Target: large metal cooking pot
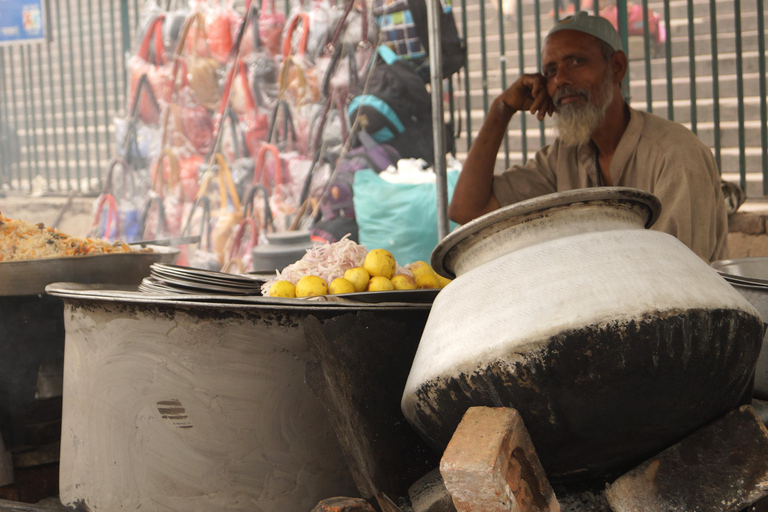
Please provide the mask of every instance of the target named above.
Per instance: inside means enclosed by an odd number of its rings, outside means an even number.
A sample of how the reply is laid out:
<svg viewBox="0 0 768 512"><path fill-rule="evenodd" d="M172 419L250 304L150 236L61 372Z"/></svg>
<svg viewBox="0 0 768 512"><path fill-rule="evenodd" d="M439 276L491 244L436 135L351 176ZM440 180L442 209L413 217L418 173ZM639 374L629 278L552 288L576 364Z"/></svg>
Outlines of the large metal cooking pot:
<svg viewBox="0 0 768 512"><path fill-rule="evenodd" d="M413 322L415 330L423 328L431 303L396 304L330 303L261 297L183 296L142 294L126 291L106 291L60 283L47 287L48 293L63 298L66 332L60 477L60 498L64 505L93 512L133 510L218 512L222 511L265 512L308 511L322 499L342 495L358 495L325 410L304 381L309 352L301 324L311 315L321 321L365 310L383 324Z"/></svg>
<svg viewBox="0 0 768 512"><path fill-rule="evenodd" d="M406 417L436 449L443 450L468 406L511 406L520 411L548 476L558 479L588 477L632 466L736 406L749 387L762 340L762 322L756 309L679 240L665 233L647 230L659 213L659 201L650 194L632 189L609 187L552 194L508 206L470 222L443 239L431 255L434 268L443 275L457 278L438 294L420 342L403 395L402 408Z"/></svg>
<svg viewBox="0 0 768 512"><path fill-rule="evenodd" d="M60 395L60 371L63 366L64 340L63 302L59 299L45 295L45 285L59 281L68 281L80 283L106 283L137 285L148 275L150 265L155 262L172 263L178 254L178 249L151 245L151 252L120 253L0 262L0 376L0 432L6 444L12 448L37 446L58 441L58 434L55 439L43 438L27 426L36 421L29 418L40 417L43 413L33 411L46 411L44 418L52 423L54 419L60 419L44 399ZM56 392L40 392L41 368L53 368L53 376L48 379Z"/></svg>
<svg viewBox="0 0 768 512"><path fill-rule="evenodd" d="M711 264L722 276L758 310L764 321L768 323L768 257L748 257L716 261ZM768 400L768 347L768 332L766 332L763 339L761 352L756 365L755 379L753 396L762 400Z"/></svg>
<svg viewBox="0 0 768 512"><path fill-rule="evenodd" d="M56 282L71 282L84 284L93 283L107 283L119 285L137 285L150 273L149 269L152 263L173 263L179 252L178 248L155 246L147 246L148 252L135 252L100 254L79 256L0 262L0 296L36 295L44 293L46 285Z"/></svg>

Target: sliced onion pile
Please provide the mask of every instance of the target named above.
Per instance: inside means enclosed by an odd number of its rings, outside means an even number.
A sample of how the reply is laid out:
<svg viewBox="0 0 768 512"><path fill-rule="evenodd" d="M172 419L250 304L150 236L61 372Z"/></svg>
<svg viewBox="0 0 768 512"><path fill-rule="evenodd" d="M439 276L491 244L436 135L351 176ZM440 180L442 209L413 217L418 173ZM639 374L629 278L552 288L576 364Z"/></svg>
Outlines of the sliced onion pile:
<svg viewBox="0 0 768 512"><path fill-rule="evenodd" d="M334 243L328 243L316 244L298 261L285 267L282 271L276 273L276 277L261 286L262 295L267 296L272 285L279 280L289 281L295 285L301 277L312 275L320 277L329 283L334 279L343 276L346 270L362 265L368 251L365 246L360 245L349 239L346 234L342 239Z"/></svg>

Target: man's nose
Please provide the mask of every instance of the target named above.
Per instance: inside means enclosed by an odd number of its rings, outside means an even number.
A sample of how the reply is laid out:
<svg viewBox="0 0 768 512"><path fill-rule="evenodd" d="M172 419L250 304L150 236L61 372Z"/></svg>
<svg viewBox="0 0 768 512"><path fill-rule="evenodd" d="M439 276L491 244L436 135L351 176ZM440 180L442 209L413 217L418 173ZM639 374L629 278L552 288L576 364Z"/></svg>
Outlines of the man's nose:
<svg viewBox="0 0 768 512"><path fill-rule="evenodd" d="M571 79L570 74L565 67L560 66L556 68L554 75L550 77L548 81L552 82L556 89L559 89L565 86L571 86Z"/></svg>

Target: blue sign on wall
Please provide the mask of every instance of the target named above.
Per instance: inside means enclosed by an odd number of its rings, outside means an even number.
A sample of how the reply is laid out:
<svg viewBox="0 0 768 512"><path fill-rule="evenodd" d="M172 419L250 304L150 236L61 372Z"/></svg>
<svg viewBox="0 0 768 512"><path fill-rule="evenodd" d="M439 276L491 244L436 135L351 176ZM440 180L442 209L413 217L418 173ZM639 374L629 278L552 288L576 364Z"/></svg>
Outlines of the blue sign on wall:
<svg viewBox="0 0 768 512"><path fill-rule="evenodd" d="M39 42L45 41L47 36L46 15L46 0L0 0L0 44Z"/></svg>

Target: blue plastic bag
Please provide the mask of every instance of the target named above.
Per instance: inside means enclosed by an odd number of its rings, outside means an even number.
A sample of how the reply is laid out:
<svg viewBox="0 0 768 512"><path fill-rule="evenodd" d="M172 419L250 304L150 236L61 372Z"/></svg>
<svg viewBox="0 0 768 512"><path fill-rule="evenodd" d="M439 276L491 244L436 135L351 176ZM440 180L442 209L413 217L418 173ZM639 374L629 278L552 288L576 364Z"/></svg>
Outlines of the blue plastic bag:
<svg viewBox="0 0 768 512"><path fill-rule="evenodd" d="M388 182L371 170L362 170L355 173L353 188L353 200L359 231L359 243L370 249L382 248L391 252L400 266L420 260L429 262L432 250L438 244L436 183L402 184ZM447 172L448 196L450 201L458 176L458 171ZM457 223L450 222L450 230L456 229Z"/></svg>

